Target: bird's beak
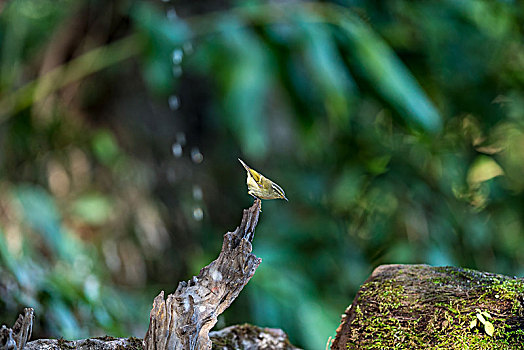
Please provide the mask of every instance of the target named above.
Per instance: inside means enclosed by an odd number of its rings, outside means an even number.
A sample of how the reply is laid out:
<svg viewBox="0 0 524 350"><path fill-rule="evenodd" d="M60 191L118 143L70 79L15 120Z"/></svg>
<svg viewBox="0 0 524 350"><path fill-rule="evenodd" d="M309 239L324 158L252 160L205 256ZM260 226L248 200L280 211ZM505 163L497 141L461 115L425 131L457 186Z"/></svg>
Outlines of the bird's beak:
<svg viewBox="0 0 524 350"><path fill-rule="evenodd" d="M283 195L283 200L284 198L287 202L289 200L284 196Z"/></svg>

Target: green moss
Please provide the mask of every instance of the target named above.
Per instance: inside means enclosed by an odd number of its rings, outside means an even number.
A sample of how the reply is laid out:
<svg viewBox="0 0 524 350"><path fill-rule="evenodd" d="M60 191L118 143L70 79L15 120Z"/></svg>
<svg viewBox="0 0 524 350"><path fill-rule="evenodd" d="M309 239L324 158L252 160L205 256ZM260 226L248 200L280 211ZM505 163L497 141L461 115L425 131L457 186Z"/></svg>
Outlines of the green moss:
<svg viewBox="0 0 524 350"><path fill-rule="evenodd" d="M517 313L523 306L519 300L524 294L524 284L522 281L514 280L505 280L498 284L493 286L492 289L493 297L500 300L504 300L508 301L512 303L512 312Z"/></svg>
<svg viewBox="0 0 524 350"><path fill-rule="evenodd" d="M380 294L376 295L377 286L375 282L370 282L364 285L362 289L363 291L360 295L360 299L366 299L373 295L374 299L380 302L379 308L386 311L399 308L402 304L402 300L406 300L406 296L404 294L404 288L401 284L396 284L392 281L388 281L380 284Z"/></svg>

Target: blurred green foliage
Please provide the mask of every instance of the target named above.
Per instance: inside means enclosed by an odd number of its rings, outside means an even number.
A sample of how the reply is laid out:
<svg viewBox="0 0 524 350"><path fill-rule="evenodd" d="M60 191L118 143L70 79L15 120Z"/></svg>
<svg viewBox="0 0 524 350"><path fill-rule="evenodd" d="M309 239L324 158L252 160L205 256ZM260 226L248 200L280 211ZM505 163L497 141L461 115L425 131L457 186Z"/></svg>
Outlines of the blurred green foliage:
<svg viewBox="0 0 524 350"><path fill-rule="evenodd" d="M223 233L239 224L241 209L250 205L238 156L283 186L291 202L264 202L253 251L264 260L250 284L220 320L219 325L246 322L285 329L294 343L307 349L323 349L360 284L379 263L421 263L462 266L511 275L524 275L524 83L523 4L512 1L433 1L237 2L234 7L224 2L47 1L21 0L4 3L0 19L0 322L10 324L24 306L36 307L36 335L71 338L106 334L144 336L151 300L162 289L171 292L180 280L187 279L217 256Z"/></svg>

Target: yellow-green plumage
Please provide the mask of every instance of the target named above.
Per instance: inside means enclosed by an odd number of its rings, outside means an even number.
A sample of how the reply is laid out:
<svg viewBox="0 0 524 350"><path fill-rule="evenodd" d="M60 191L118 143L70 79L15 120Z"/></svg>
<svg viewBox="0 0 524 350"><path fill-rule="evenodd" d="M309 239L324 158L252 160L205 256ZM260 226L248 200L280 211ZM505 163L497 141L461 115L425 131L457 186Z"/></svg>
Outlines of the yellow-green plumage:
<svg viewBox="0 0 524 350"><path fill-rule="evenodd" d="M246 182L248 187L248 194L261 199L283 199L288 200L282 188L272 181L248 166L240 159L238 159L246 170L247 172L247 178Z"/></svg>

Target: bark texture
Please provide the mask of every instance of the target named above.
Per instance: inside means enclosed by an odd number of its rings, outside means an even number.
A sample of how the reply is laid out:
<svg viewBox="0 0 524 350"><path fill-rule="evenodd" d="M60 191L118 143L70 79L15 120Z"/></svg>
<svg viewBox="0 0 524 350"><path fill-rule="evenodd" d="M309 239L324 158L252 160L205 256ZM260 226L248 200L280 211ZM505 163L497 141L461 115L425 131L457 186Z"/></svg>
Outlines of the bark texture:
<svg viewBox="0 0 524 350"><path fill-rule="evenodd" d="M346 310L331 349L335 350L362 349L524 349L524 279L453 267L433 267L425 265L385 265L377 268L363 285L352 303Z"/></svg>
<svg viewBox="0 0 524 350"><path fill-rule="evenodd" d="M142 339L136 338L123 338L101 337L99 338L93 338L69 341L62 339L41 339L29 342L23 350L62 350L66 349L85 350L143 350L143 343Z"/></svg>
<svg viewBox="0 0 524 350"><path fill-rule="evenodd" d="M221 350L235 350L239 349L248 350L300 350L289 342L287 335L281 329L267 328L262 328L251 325L245 324L225 328L219 331L211 332L210 335L213 345L212 349Z"/></svg>
<svg viewBox="0 0 524 350"><path fill-rule="evenodd" d="M209 334L213 344L212 349L221 350L236 350L240 349L249 350L301 350L291 345L285 333L279 329L262 328L246 324L242 325L232 326ZM42 339L30 342L26 345L25 350L61 350L65 349L86 350L143 350L143 343L142 339L136 338L123 338L101 337L96 338L68 341L61 339Z"/></svg>
<svg viewBox="0 0 524 350"><path fill-rule="evenodd" d="M200 271L199 275L186 282L180 282L175 292L164 298L164 292L160 293L154 300L153 307L150 314L150 324L144 340L145 348L149 350L204 350L211 349L212 345L208 333L217 321L217 317L230 305L254 274L262 260L251 253L252 249L251 243L254 237L254 231L258 221L262 201L256 199L253 205L248 209L244 210L240 226L234 231L225 234L222 249L217 259Z"/></svg>

